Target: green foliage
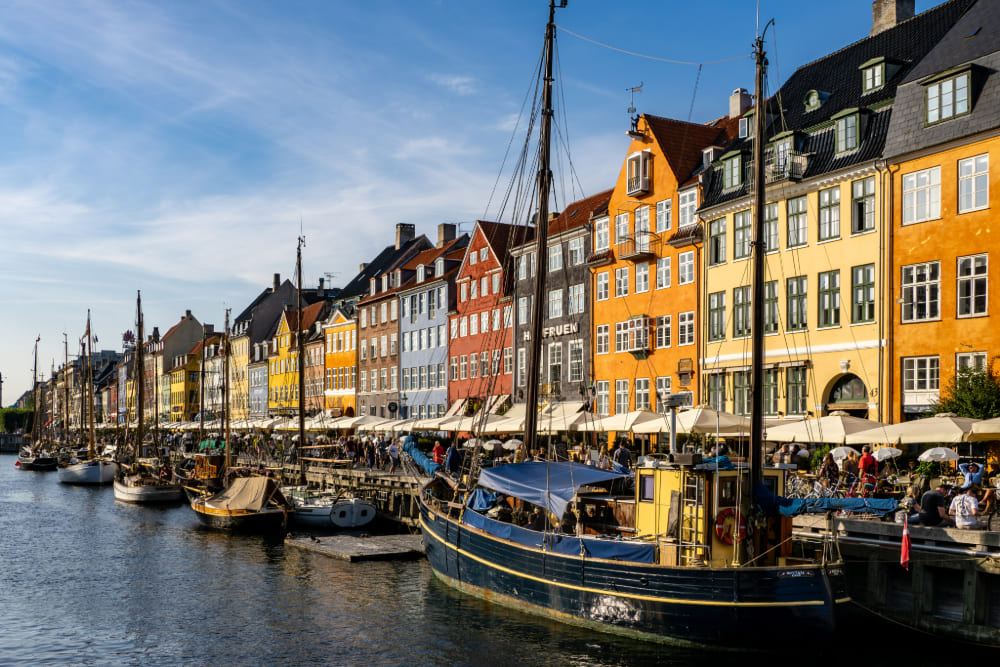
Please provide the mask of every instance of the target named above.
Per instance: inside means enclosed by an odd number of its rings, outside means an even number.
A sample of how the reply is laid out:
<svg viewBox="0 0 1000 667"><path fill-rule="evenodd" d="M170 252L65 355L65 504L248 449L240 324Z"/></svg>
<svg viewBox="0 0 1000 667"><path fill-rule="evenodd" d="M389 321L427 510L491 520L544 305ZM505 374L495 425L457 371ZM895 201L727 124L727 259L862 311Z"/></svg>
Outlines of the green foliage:
<svg viewBox="0 0 1000 667"><path fill-rule="evenodd" d="M927 461L923 462L919 462L914 472L918 475L923 475L929 478L939 477L940 473L940 463L935 461Z"/></svg>
<svg viewBox="0 0 1000 667"><path fill-rule="evenodd" d="M1000 416L1000 381L990 368L992 364L983 369L960 369L942 392L939 401L935 406L935 413L950 412L959 416L980 419L988 419Z"/></svg>
<svg viewBox="0 0 1000 667"><path fill-rule="evenodd" d="M10 433L22 428L26 433L31 430L33 414L33 410L29 409L9 408L0 409L0 432Z"/></svg>
<svg viewBox="0 0 1000 667"><path fill-rule="evenodd" d="M810 459L811 470L817 471L821 467L826 454L834 447L829 444L822 444L814 451Z"/></svg>

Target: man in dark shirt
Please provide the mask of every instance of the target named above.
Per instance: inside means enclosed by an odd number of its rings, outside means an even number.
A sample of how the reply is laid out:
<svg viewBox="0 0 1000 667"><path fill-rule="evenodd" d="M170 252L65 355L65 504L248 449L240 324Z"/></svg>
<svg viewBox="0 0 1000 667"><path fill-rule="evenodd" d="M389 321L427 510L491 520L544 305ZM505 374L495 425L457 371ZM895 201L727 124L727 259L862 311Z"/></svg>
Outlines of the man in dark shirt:
<svg viewBox="0 0 1000 667"><path fill-rule="evenodd" d="M945 484L939 484L938 486L924 493L919 504L919 521L922 526L945 526L952 523L952 519L948 516L948 502L945 497L951 488Z"/></svg>

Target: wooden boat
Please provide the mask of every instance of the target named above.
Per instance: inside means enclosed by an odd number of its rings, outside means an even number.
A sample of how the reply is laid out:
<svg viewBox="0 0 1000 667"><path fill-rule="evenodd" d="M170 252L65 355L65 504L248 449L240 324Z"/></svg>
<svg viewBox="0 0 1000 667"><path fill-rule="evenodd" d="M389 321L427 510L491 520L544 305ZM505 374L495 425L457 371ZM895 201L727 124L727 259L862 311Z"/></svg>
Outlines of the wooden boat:
<svg viewBox="0 0 1000 667"><path fill-rule="evenodd" d="M782 647L795 643L817 648L832 637L839 607L848 601L843 564L831 542L793 552L790 519L758 511L758 504L783 492L781 470L762 470L763 254L755 251L753 350L753 406L748 464L726 469L701 463L701 455L676 453L676 429L672 429L670 455L647 461L632 476L568 462L524 462L477 470L475 454L456 480L439 470L418 496L426 555L435 575L447 584L475 596L568 623L654 641L735 649L766 649L777 631ZM547 267L546 223L535 225L537 268L526 396L525 443L536 443L540 352ZM548 220L552 61L555 1L550 0L546 48L536 220ZM758 154L758 207L754 249L763 249L763 164ZM757 38L757 109L762 109L763 41ZM530 528L512 521L515 510L538 509ZM764 113L759 113L755 145L761 147Z"/></svg>
<svg viewBox="0 0 1000 667"><path fill-rule="evenodd" d="M227 488L215 494L198 495L191 500L190 505L202 523L213 528L246 532L275 532L285 529L291 509L290 505L281 492L276 481L268 476L236 477Z"/></svg>
<svg viewBox="0 0 1000 667"><path fill-rule="evenodd" d="M23 446L19 449L18 459L14 465L22 470L45 471L56 470L58 463L56 457L41 447L41 443L37 441L37 435L40 431L38 424L39 419L37 381L37 352L40 336L36 341L34 348L33 386L33 396L34 412L32 424L31 444Z"/></svg>

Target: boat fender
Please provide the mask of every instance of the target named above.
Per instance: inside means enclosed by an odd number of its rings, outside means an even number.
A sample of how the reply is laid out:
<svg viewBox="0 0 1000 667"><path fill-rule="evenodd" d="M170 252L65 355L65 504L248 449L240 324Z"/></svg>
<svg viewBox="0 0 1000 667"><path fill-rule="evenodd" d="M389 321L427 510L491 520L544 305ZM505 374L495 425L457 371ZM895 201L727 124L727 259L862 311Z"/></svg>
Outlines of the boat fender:
<svg viewBox="0 0 1000 667"><path fill-rule="evenodd" d="M718 538L723 542L728 545L738 544L744 540L746 536L746 523L740 512L733 508L725 508L716 515L715 531ZM733 527L734 523L737 528L734 535Z"/></svg>

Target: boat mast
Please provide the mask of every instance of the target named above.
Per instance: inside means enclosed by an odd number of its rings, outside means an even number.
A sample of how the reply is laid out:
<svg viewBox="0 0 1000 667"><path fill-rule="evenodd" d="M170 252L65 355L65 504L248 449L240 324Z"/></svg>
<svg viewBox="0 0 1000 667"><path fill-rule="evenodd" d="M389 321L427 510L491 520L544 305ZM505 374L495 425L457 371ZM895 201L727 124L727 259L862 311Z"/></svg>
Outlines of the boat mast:
<svg viewBox="0 0 1000 667"><path fill-rule="evenodd" d="M136 441L136 463L141 456L144 432L144 426L143 422L145 393L144 388L144 367L143 348L144 334L143 317L141 307L141 292L137 291L137 332L135 356L135 367L137 387L137 418Z"/></svg>
<svg viewBox="0 0 1000 667"><path fill-rule="evenodd" d="M205 344L206 334L205 325L202 323L202 342L200 354L199 381L199 415L200 419L199 434L199 449L201 444L205 437L205 429L204 424L205 420L204 407L205 385Z"/></svg>
<svg viewBox="0 0 1000 667"><path fill-rule="evenodd" d="M748 518L753 506L753 494L762 477L764 396L763 391L764 321L765 238L764 233L765 183L763 146L765 117L764 100L764 81L766 62L762 35L758 35L754 43L756 66L755 89L754 168L753 187L754 209L754 236L752 244L753 259L751 309L752 358L751 363L751 428L748 459L749 463L749 492L745 494L741 513ZM758 543L755 535L753 542ZM748 546L744 540L744 549ZM755 554L761 551L757 548Z"/></svg>
<svg viewBox="0 0 1000 667"><path fill-rule="evenodd" d="M531 341L526 396L525 441L528 447L534 447L537 435L538 399L540 368L545 281L548 269L547 238L548 216L548 205L552 176L550 168L550 154L552 110L553 52L556 26L554 22L555 0L550 0L549 19L546 27L545 44L545 62L542 119L540 131L540 149L537 182L539 198L535 229L536 239L536 273L531 325ZM560 0L560 8L566 7L566 0Z"/></svg>
<svg viewBox="0 0 1000 667"><path fill-rule="evenodd" d="M302 456L302 448L306 444L304 420L305 416L304 403L305 399L304 376L304 338L302 310L302 272L301 251L304 244L304 237L300 236L298 240L297 253L297 262L296 266L298 287L297 292L297 343L298 365L298 430L299 436L298 455L300 484L306 484L305 465Z"/></svg>
<svg viewBox="0 0 1000 667"><path fill-rule="evenodd" d="M231 463L230 434L229 390L229 319L230 309L227 308L225 312L225 322L222 342L223 358L223 374L222 378L223 386L223 422L224 430L223 434L225 446L225 467L229 470Z"/></svg>
<svg viewBox="0 0 1000 667"><path fill-rule="evenodd" d="M86 347L87 346L85 366L86 370L87 384L87 403L86 410L88 426L88 454L91 459L96 456L94 414L92 351L92 339L90 310L88 308L87 333Z"/></svg>
<svg viewBox="0 0 1000 667"><path fill-rule="evenodd" d="M37 368L37 356L38 344L40 340L40 335L36 340L34 347L33 378L33 415L31 433L31 446L34 447L37 445L39 429L38 428L39 402L38 391Z"/></svg>
<svg viewBox="0 0 1000 667"><path fill-rule="evenodd" d="M68 364L68 334L64 332L64 373L63 371L64 385L63 416L63 438L66 443L69 439L69 382L70 370Z"/></svg>

